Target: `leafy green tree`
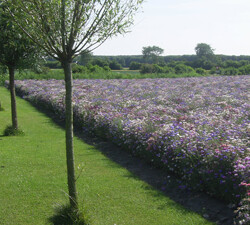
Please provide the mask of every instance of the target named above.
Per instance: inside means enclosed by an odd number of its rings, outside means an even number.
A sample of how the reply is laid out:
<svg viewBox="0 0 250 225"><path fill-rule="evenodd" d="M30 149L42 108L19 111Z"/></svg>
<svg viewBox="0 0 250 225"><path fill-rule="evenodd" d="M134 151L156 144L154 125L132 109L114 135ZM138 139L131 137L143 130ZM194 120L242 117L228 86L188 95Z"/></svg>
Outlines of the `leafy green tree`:
<svg viewBox="0 0 250 225"><path fill-rule="evenodd" d="M205 69L201 68L197 68L196 67L195 72L201 75L206 75L207 73L207 71Z"/></svg>
<svg viewBox="0 0 250 225"><path fill-rule="evenodd" d="M199 57L206 57L206 58L210 57L214 55L214 49L211 48L211 46L205 43L199 43L195 48L196 55Z"/></svg>
<svg viewBox="0 0 250 225"><path fill-rule="evenodd" d="M110 61L108 59L98 58L93 58L95 59L91 60L90 64L94 65L98 65L100 67L109 66Z"/></svg>
<svg viewBox="0 0 250 225"><path fill-rule="evenodd" d="M213 60L209 59L205 58L207 57L204 57L197 59L193 65L194 68L202 68L208 70L215 66L217 66L217 62L216 64Z"/></svg>
<svg viewBox="0 0 250 225"><path fill-rule="evenodd" d="M157 64L153 64L153 73L159 73L157 74L161 73L164 73L164 68L160 66Z"/></svg>
<svg viewBox="0 0 250 225"><path fill-rule="evenodd" d="M152 64L142 64L140 69L140 73L143 74L153 73L153 71L154 69Z"/></svg>
<svg viewBox="0 0 250 225"><path fill-rule="evenodd" d="M37 46L28 39L26 35L22 33L20 29L11 21L11 17L7 11L7 6L0 1L0 31L1 29L0 36L0 62L3 66L7 67L9 74L9 83L11 99L12 130L13 129L17 131L19 127L18 128L17 109L16 105L15 80L15 69L22 69L27 68L31 66L35 63L39 52Z"/></svg>
<svg viewBox="0 0 250 225"><path fill-rule="evenodd" d="M142 51L143 57L146 61L156 63L159 61L159 57L162 53L163 55L164 50L161 48L157 46L149 46L147 47L143 47Z"/></svg>
<svg viewBox="0 0 250 225"><path fill-rule="evenodd" d="M114 60L115 61L111 61L109 64L110 69L113 70L122 70L122 68L121 64Z"/></svg>
<svg viewBox="0 0 250 225"><path fill-rule="evenodd" d="M133 23L133 17L144 0L45 0L5 0L13 5L13 9L9 9L12 16L29 38L39 45L47 54L61 62L64 72L65 78L66 100L66 144L67 166L68 184L70 204L72 209L78 209L77 198L77 194L75 182L73 139L73 120L72 91L72 84L73 86L71 64L74 58L81 53L92 51L99 46L109 38L117 34L121 34L126 33L128 29Z"/></svg>
<svg viewBox="0 0 250 225"><path fill-rule="evenodd" d="M141 63L140 63L133 61L130 63L129 70L140 70L141 67Z"/></svg>
<svg viewBox="0 0 250 225"><path fill-rule="evenodd" d="M227 68L229 67L238 68L241 66L240 62L232 60L228 60L224 62L224 67Z"/></svg>
<svg viewBox="0 0 250 225"><path fill-rule="evenodd" d="M175 73L178 74L189 73L193 73L194 71L195 70L191 67L184 64L178 64L173 68L175 69Z"/></svg>
<svg viewBox="0 0 250 225"><path fill-rule="evenodd" d="M195 51L198 58L193 64L194 64L196 68L200 68L199 67L206 69L210 69L217 64L217 65L221 63L221 59L214 54L214 49L211 48L211 46L205 43L200 43L195 47Z"/></svg>
<svg viewBox="0 0 250 225"><path fill-rule="evenodd" d="M245 75L250 74L250 64L243 66L239 68L239 74L241 75Z"/></svg>

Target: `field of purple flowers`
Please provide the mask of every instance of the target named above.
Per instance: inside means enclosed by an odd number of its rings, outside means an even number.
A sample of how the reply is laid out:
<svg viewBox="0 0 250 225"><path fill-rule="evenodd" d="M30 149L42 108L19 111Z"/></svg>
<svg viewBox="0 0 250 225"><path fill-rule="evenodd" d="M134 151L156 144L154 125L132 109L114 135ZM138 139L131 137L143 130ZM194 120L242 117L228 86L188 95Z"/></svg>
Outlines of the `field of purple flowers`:
<svg viewBox="0 0 250 225"><path fill-rule="evenodd" d="M232 77L213 77L191 78L165 79L119 80L74 80L74 112L75 120L85 131L97 134L109 139L119 145L165 169L181 178L180 188L191 188L201 190L226 201L238 203L241 199L249 199L250 158L249 137L250 106L249 102L250 76L236 76ZM16 86L19 93L30 101L48 106L58 113L62 118L64 114L64 81L52 80L44 81L30 80L16 81Z"/></svg>

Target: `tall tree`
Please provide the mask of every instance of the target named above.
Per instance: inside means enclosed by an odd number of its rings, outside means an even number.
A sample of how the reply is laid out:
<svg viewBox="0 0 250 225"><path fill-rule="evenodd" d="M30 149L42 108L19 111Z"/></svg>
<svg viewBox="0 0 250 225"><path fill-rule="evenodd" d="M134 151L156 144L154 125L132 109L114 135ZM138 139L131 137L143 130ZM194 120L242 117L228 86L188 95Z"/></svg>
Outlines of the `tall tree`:
<svg viewBox="0 0 250 225"><path fill-rule="evenodd" d="M15 70L30 67L36 60L39 52L37 47L30 40L25 34L21 32L17 25L12 22L9 14L7 11L7 6L0 1L0 31L1 29L0 36L0 64L8 68L9 76L9 83L11 98L12 129L18 130L17 109L16 104L15 83L14 85L15 75Z"/></svg>
<svg viewBox="0 0 250 225"><path fill-rule="evenodd" d="M199 57L210 57L214 55L214 49L211 48L211 46L205 43L198 43L196 47L195 48L196 55Z"/></svg>
<svg viewBox="0 0 250 225"><path fill-rule="evenodd" d="M157 46L150 46L146 47L143 47L142 51L143 57L143 58L149 62L150 61L154 63L157 63L159 59L159 57L162 53L163 55L164 50L161 48Z"/></svg>
<svg viewBox="0 0 250 225"><path fill-rule="evenodd" d="M72 97L72 73L71 64L74 57L83 52L88 52L93 50L105 42L108 38L118 34L126 33L128 29L133 23L133 17L138 10L140 5L145 0L45 0L4 0L15 6L9 11L16 22L28 36L32 40L51 56L60 61L64 70L66 95L66 145L67 167L69 197L71 208L77 209L77 195L75 181L74 162L73 139L73 120Z"/></svg>
<svg viewBox="0 0 250 225"><path fill-rule="evenodd" d="M210 45L205 43L199 43L195 48L196 56L197 54L197 59L195 63L198 67L201 67L205 69L210 69L214 66L216 66L218 59L215 55L214 53L214 49L212 49Z"/></svg>

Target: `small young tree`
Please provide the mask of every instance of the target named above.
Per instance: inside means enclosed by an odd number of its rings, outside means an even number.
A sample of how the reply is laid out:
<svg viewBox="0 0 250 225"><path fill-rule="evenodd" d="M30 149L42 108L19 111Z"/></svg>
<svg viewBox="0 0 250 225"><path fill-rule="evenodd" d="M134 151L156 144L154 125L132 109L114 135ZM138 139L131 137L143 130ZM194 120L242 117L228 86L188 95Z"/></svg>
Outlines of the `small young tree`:
<svg viewBox="0 0 250 225"><path fill-rule="evenodd" d="M14 82L15 78L14 79L16 69L21 69L26 68L32 65L35 61L38 55L38 50L36 46L28 39L26 35L22 33L18 26L11 21L11 17L7 11L6 5L0 2L0 31L1 29L0 36L0 64L8 68L9 76L9 85L11 97L11 103L12 125L12 129L17 131L18 129L17 110L16 105L16 101L15 86Z"/></svg>
<svg viewBox="0 0 250 225"><path fill-rule="evenodd" d="M74 57L83 52L88 52L93 50L105 42L108 38L120 33L126 33L128 29L133 23L133 17L139 6L144 0L45 0L5 0L13 5L13 8L9 10L14 19L31 40L38 44L49 55L61 62L64 72L65 78L66 100L66 146L67 166L68 184L70 204L73 209L77 209L77 195L75 181L74 163L73 142L73 120L72 97L72 73L71 64Z"/></svg>

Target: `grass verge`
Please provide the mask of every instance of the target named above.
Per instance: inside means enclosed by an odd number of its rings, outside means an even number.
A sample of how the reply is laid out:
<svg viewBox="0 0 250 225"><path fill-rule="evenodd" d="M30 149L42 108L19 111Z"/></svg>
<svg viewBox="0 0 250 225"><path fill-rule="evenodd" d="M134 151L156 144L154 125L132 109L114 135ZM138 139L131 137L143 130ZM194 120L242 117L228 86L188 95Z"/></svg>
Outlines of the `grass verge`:
<svg viewBox="0 0 250 225"><path fill-rule="evenodd" d="M2 135L6 125L10 123L10 106L8 90L0 86L0 99L6 110L0 112L0 175L1 179L0 186L0 212L1 224L6 225L13 224L17 225L34 224L65 224L58 220L63 218L54 209L61 209L67 212L67 207L61 207L68 203L66 176L66 167L64 130L55 124L51 119L22 99L17 98L17 106L19 123L25 132L25 136L12 136L6 137ZM186 209L138 178L121 166L105 156L93 146L85 143L78 138L74 138L75 150L77 185L80 209L88 219L90 224L105 225L121 224L126 225L182 225L199 225L212 224L197 214Z"/></svg>

